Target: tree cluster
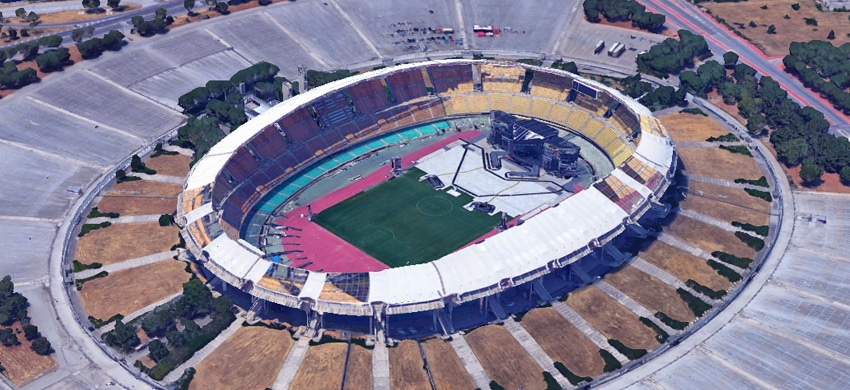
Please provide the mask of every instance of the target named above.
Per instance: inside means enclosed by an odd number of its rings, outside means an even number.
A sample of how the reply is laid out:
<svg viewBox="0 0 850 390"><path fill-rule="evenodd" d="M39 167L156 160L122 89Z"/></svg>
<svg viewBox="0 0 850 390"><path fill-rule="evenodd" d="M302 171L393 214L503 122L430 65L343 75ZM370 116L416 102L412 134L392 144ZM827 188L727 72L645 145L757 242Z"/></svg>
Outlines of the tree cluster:
<svg viewBox="0 0 850 390"><path fill-rule="evenodd" d="M666 16L646 11L646 7L636 1L630 0L584 0L583 5L584 12L588 21L592 23L597 23L601 21L600 14L609 22L616 22L631 21L633 27L654 32L660 31L666 21Z"/></svg>
<svg viewBox="0 0 850 390"><path fill-rule="evenodd" d="M679 40L668 38L658 44L652 46L648 52L638 55L636 60L639 72L651 74L663 78L671 74L677 74L686 68L690 68L694 66L695 59L702 59L711 55L711 53L705 40L702 36L694 34L686 30L678 30Z"/></svg>
<svg viewBox="0 0 850 390"><path fill-rule="evenodd" d="M349 77L355 74L347 70L338 70L333 72L329 72L317 71L311 69L307 71L307 83L311 89L328 83Z"/></svg>
<svg viewBox="0 0 850 390"><path fill-rule="evenodd" d="M191 111L203 106L204 107L212 100L223 100L227 101L228 96L232 94L238 95L238 89L241 84L245 84L246 90L252 88L255 83L262 82L273 82L275 74L279 71L279 67L264 61L255 64L234 74L230 80L211 80L203 87L196 88L178 98L178 105L186 111Z"/></svg>
<svg viewBox="0 0 850 390"><path fill-rule="evenodd" d="M140 342L140 340L136 333L135 327L124 323L121 319L116 321L114 329L106 333L101 336L102 340L108 345L124 353L130 353Z"/></svg>
<svg viewBox="0 0 850 390"><path fill-rule="evenodd" d="M50 50L44 53L38 55L35 59L37 65L42 72L51 72L60 70L65 66L71 64L69 50L66 48L57 48L59 49Z"/></svg>
<svg viewBox="0 0 850 390"><path fill-rule="evenodd" d="M115 51L120 50L123 43L124 37L123 33L117 30L112 30L101 38L92 38L88 40L77 43L77 47L83 59L88 59L95 58L102 54L105 50Z"/></svg>
<svg viewBox="0 0 850 390"><path fill-rule="evenodd" d="M17 321L24 321L27 317L27 308L29 304L26 298L19 293L14 291L14 285L9 274L0 280L0 325L8 326Z"/></svg>
<svg viewBox="0 0 850 390"><path fill-rule="evenodd" d="M158 8L155 12L155 17L147 22L142 16L135 16L131 18L131 23L135 26L133 30L141 36L145 37L154 35L165 31L168 25L172 24L174 20L172 16L167 15L167 10L164 8Z"/></svg>
<svg viewBox="0 0 850 390"><path fill-rule="evenodd" d="M19 71L13 61L5 61L0 69L0 85L4 88L9 88L14 89L22 87L32 83L38 80L37 73L33 68L26 68Z"/></svg>
<svg viewBox="0 0 850 390"><path fill-rule="evenodd" d="M805 86L827 98L835 107L841 110L846 114L850 114L850 94L846 91L850 84L850 62L846 61L850 53L850 42L837 47L826 41L815 40L807 43L793 42L790 46L790 54L783 58L783 63L787 71L793 74L801 80Z"/></svg>

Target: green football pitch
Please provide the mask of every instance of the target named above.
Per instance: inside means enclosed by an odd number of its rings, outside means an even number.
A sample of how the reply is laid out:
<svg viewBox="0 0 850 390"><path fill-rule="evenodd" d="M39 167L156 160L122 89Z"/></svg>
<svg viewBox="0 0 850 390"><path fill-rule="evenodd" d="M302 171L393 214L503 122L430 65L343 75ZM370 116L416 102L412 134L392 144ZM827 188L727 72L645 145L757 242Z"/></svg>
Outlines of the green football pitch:
<svg viewBox="0 0 850 390"><path fill-rule="evenodd" d="M466 194L455 197L443 191L436 191L425 181L417 181L425 172L415 168L404 174L345 200L319 213L313 220L319 225L391 267L427 263L450 253L490 231L500 222L500 217L467 210L462 207L474 199Z"/></svg>

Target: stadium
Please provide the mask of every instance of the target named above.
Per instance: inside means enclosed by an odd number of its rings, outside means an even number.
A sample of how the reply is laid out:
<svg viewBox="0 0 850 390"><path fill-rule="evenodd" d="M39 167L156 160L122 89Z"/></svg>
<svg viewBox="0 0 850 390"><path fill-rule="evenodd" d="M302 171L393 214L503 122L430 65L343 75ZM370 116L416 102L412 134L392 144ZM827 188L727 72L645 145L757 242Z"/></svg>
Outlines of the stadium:
<svg viewBox="0 0 850 390"><path fill-rule="evenodd" d="M611 88L566 72L523 64L476 60L440 60L378 69L314 88L268 110L231 133L193 167L178 205L178 216L188 248L210 274L254 297L255 307L267 301L304 314L311 328L340 329L396 339L446 334L499 319L589 283L627 260L629 248L671 211L664 199L676 169L676 153L669 135L648 109ZM442 216L459 219L434 219L433 234L445 233L445 237L422 241L433 233L420 233L408 253L385 243L405 240L398 229L382 234L364 232L357 226L340 227L346 218L367 218L382 206L392 209L392 203L415 203L420 215L399 211L405 219L398 226ZM524 147L543 148L540 135L548 131L564 153L565 135L581 147L582 176L574 159L567 178L536 166L521 168L517 151ZM356 176L336 190L315 195L307 205L296 203L319 180L336 177L359 161L418 142L424 145L363 178ZM499 146L491 128L497 117L529 127L515 140ZM329 243L290 242L309 235L317 224L333 232L321 237L341 241L342 250L321 252ZM373 235L363 247L359 244L346 234ZM371 255L383 262L371 267L357 259ZM411 199L393 200L393 192L410 192ZM449 253L427 252L444 242ZM478 226L466 231L448 225ZM486 214L468 210L481 204ZM552 166L551 153L543 161ZM388 262L384 257L402 253ZM410 191L422 185L421 194Z"/></svg>

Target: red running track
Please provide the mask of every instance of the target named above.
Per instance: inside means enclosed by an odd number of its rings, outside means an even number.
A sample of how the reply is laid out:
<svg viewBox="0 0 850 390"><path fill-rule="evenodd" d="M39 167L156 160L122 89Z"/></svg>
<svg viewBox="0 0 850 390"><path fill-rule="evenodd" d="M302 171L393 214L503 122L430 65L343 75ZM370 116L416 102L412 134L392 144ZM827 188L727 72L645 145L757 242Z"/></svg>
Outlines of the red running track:
<svg viewBox="0 0 850 390"><path fill-rule="evenodd" d="M275 219L276 224L300 229L301 231L291 229L286 232L290 235L300 235L300 238L283 238L283 242L291 242L301 244L297 246L284 245L284 250L302 250L304 253L293 253L289 256L293 261L293 266L313 271L334 272L366 272L382 270L390 267L318 225L307 220L307 209L306 205L284 214L284 218ZM391 168L387 165L380 168L375 172L358 180L311 203L313 212L318 213L356 194L383 182L388 178ZM442 148L448 144L461 139L468 141L482 134L477 131L464 131L450 136L436 143L422 148L402 157L402 163L406 166L417 160Z"/></svg>

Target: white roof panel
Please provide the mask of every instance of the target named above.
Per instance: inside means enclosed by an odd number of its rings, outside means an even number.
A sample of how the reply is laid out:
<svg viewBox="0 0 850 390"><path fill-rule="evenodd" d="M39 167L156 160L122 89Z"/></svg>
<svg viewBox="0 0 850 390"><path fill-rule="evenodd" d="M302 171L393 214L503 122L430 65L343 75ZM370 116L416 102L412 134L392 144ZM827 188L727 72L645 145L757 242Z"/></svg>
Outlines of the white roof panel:
<svg viewBox="0 0 850 390"><path fill-rule="evenodd" d="M327 273L317 272L310 272L306 281L300 292L299 297L304 297L314 299L318 299L322 291L327 277Z"/></svg>
<svg viewBox="0 0 850 390"><path fill-rule="evenodd" d="M190 224L196 221L210 213L214 211L213 207L211 202L208 202L193 210L185 215L187 221L186 224Z"/></svg>
<svg viewBox="0 0 850 390"><path fill-rule="evenodd" d="M648 132L642 132L640 142L635 151L635 153L665 168L665 173L672 164L673 150L672 140L655 135Z"/></svg>

